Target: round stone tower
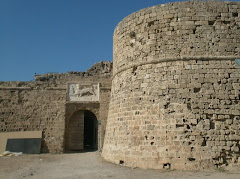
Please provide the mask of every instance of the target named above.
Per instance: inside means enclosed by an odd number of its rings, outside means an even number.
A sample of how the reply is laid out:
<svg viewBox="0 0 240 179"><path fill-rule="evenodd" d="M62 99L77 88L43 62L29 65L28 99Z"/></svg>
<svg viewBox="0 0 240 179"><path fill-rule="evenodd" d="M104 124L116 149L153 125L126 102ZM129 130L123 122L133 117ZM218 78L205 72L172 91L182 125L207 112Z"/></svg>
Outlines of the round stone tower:
<svg viewBox="0 0 240 179"><path fill-rule="evenodd" d="M159 169L167 168L176 169L197 169L228 166L240 166L240 68L234 60L240 58L240 2L202 1L189 1L159 5L140 10L128 16L119 23L114 32L114 40L113 78L110 105L102 157L108 161L132 167Z"/></svg>

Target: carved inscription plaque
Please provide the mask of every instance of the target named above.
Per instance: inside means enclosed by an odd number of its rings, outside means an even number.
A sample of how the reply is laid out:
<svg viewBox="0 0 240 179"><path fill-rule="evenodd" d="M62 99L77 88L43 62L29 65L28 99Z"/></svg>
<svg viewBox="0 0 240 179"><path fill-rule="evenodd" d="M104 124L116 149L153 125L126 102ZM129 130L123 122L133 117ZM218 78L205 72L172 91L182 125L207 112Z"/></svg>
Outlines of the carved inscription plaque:
<svg viewBox="0 0 240 179"><path fill-rule="evenodd" d="M99 84L97 83L87 83L89 84L83 83L85 84L79 83L70 83L68 84L67 99L69 101L99 101Z"/></svg>

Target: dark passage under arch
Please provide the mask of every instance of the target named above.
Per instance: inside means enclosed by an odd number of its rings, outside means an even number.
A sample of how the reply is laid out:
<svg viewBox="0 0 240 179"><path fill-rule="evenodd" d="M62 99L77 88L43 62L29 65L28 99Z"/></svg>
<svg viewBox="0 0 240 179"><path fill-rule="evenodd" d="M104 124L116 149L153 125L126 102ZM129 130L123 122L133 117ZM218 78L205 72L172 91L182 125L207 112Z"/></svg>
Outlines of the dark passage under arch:
<svg viewBox="0 0 240 179"><path fill-rule="evenodd" d="M98 139L98 123L96 117L93 113L89 111L85 111L84 114L84 149L97 149L98 147L97 143Z"/></svg>

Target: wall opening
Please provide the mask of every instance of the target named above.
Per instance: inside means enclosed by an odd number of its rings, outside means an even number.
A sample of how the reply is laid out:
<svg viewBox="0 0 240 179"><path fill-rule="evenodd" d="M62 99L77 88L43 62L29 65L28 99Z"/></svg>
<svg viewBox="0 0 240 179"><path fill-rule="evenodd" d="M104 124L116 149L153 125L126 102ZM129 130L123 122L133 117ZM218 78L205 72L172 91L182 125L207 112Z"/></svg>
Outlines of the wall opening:
<svg viewBox="0 0 240 179"><path fill-rule="evenodd" d="M85 110L80 110L73 113L68 122L67 135L67 140L66 150L70 152L72 151L91 150L97 150L98 148L98 122L96 117L91 111Z"/></svg>
<svg viewBox="0 0 240 179"><path fill-rule="evenodd" d="M84 114L84 149L93 150L98 148L98 122L96 117L93 113L89 111L85 111Z"/></svg>

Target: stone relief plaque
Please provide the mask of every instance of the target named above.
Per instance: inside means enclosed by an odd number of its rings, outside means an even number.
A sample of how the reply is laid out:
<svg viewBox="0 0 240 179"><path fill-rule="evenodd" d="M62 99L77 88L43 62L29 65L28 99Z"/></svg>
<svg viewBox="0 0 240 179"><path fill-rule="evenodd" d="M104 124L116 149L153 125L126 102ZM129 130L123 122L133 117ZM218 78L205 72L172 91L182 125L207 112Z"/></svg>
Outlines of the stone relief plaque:
<svg viewBox="0 0 240 179"><path fill-rule="evenodd" d="M67 100L70 101L99 101L99 83L90 83L86 84L78 83L70 83L68 84L67 93Z"/></svg>

